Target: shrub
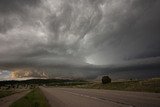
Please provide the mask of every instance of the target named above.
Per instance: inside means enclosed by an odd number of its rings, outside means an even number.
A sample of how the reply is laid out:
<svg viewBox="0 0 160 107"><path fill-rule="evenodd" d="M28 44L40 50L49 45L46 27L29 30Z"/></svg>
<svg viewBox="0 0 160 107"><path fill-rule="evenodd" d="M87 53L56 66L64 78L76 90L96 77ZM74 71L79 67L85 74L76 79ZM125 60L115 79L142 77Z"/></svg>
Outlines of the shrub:
<svg viewBox="0 0 160 107"><path fill-rule="evenodd" d="M111 82L111 78L108 76L103 76L102 79L102 84L112 83Z"/></svg>

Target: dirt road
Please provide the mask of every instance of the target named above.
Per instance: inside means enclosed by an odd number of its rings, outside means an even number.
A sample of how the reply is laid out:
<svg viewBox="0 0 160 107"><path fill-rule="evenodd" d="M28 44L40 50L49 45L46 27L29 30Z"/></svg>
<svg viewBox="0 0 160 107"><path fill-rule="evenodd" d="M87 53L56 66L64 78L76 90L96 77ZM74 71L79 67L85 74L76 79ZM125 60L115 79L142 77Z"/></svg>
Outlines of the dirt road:
<svg viewBox="0 0 160 107"><path fill-rule="evenodd" d="M22 91L24 92L20 92L6 97L0 99L0 107L9 107L10 103L11 104L20 98L24 96L29 92L31 91Z"/></svg>
<svg viewBox="0 0 160 107"><path fill-rule="evenodd" d="M65 88L49 88L41 87L41 89L44 93L49 102L52 107L160 107L160 94L158 93L152 93L134 92L119 91L105 90L87 89Z"/></svg>

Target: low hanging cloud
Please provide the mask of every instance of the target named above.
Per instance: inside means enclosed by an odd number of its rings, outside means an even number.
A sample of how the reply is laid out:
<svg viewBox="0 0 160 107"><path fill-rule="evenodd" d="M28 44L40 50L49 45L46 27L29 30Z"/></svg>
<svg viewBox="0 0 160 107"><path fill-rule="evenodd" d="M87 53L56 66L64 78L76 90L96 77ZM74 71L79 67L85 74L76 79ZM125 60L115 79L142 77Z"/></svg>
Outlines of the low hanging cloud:
<svg viewBox="0 0 160 107"><path fill-rule="evenodd" d="M95 65L109 65L130 62L137 60L150 59L148 58L157 59L160 54L160 36L159 38L160 30L160 1L156 0L91 0L1 0L0 3L0 63L2 69L7 69L20 75L19 77L25 77L28 73L27 77L36 76L43 77L43 73L47 79L52 77L46 76L56 73L60 77L64 73L66 77L69 75L75 77L87 75L87 73L81 72L85 69L95 72L97 76L97 72L90 68ZM92 75L90 71L87 76ZM74 72L69 73L69 69ZM20 69L22 70L15 71L15 69ZM24 72L27 68L27 73ZM66 69L60 69L64 67ZM73 67L73 69L69 68Z"/></svg>

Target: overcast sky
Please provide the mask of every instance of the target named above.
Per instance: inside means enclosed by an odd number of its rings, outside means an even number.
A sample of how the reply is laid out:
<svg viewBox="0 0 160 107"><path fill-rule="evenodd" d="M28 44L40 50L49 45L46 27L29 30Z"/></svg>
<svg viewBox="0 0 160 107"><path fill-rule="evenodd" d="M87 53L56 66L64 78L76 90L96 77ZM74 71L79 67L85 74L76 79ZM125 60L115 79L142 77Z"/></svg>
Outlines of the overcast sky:
<svg viewBox="0 0 160 107"><path fill-rule="evenodd" d="M106 65L105 66L122 64L126 65L127 62L132 63L136 62L155 61L155 62L159 61L160 51L160 0L0 0L0 68L0 78L4 78L39 77L48 77L51 73L54 78L54 73L59 76L63 76L72 75L72 77L80 75L82 70L91 68L94 66ZM70 72L71 68L74 72ZM89 68L85 66L91 66Z"/></svg>

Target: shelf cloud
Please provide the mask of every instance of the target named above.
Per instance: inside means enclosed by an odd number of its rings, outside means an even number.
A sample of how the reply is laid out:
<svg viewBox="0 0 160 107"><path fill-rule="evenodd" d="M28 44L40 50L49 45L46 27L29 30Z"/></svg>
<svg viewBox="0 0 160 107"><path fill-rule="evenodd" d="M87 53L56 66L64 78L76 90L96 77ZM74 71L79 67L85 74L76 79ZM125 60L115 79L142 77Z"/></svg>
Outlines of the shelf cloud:
<svg viewBox="0 0 160 107"><path fill-rule="evenodd" d="M56 76L63 77L87 77L97 75L102 65L107 67L110 65L118 65L129 62L131 64L137 61L144 63L146 59L158 60L160 55L160 1L158 0L86 0L0 0L0 70L1 68L0 75L4 74L8 75L10 71L16 78L31 77L51 78ZM2 70L8 70L7 73Z"/></svg>

